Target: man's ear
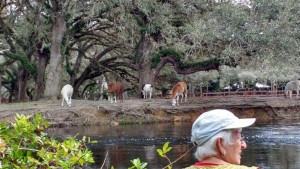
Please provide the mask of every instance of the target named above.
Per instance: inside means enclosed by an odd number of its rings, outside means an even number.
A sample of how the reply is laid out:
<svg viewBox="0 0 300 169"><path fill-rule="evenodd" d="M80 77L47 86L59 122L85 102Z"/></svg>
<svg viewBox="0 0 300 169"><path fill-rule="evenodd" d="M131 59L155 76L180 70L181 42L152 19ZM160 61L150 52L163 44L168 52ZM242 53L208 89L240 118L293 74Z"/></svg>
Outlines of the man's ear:
<svg viewBox="0 0 300 169"><path fill-rule="evenodd" d="M226 151L224 147L224 139L220 137L216 139L216 151L220 153L220 155L224 155L226 152L224 151Z"/></svg>

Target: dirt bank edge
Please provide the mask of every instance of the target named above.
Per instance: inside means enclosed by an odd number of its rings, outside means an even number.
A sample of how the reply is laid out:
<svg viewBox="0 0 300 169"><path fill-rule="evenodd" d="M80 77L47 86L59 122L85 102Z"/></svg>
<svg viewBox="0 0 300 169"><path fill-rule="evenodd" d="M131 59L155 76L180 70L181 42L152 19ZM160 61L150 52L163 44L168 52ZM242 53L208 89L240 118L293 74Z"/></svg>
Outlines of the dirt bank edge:
<svg viewBox="0 0 300 169"><path fill-rule="evenodd" d="M44 100L31 102L17 103L10 103L8 104L0 103L0 122L13 122L16 114L23 114L28 115L37 113L41 113L44 117L52 126L89 125L127 124L136 123L172 122L192 122L202 113L208 110L219 108L227 109L233 112L239 117L256 117L258 122L264 122L282 119L300 119L300 113L299 99L291 99L272 97L261 98L227 97L220 98L189 98L187 102L180 103L180 107L172 107L169 99L152 99L150 100L134 99L125 100L124 103L111 103L107 101L73 100L72 107L61 106L61 100Z"/></svg>

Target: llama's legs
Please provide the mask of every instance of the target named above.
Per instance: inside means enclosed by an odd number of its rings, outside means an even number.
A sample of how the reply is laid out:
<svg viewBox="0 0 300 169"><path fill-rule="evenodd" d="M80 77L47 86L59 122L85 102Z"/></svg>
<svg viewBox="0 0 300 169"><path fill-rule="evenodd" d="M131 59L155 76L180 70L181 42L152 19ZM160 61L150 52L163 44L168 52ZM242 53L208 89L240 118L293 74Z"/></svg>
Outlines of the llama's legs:
<svg viewBox="0 0 300 169"><path fill-rule="evenodd" d="M176 105L179 106L179 99L180 95L177 95L176 98Z"/></svg>
<svg viewBox="0 0 300 169"><path fill-rule="evenodd" d="M68 105L71 106L71 100L72 102L71 95L68 99Z"/></svg>
<svg viewBox="0 0 300 169"><path fill-rule="evenodd" d="M113 95L110 95L110 99L111 103L113 103L113 99L114 99Z"/></svg>
<svg viewBox="0 0 300 169"><path fill-rule="evenodd" d="M172 100L172 106L176 106L176 98L175 98L173 99Z"/></svg>
<svg viewBox="0 0 300 169"><path fill-rule="evenodd" d="M183 102L183 99L185 95L182 93L181 95L180 93L181 98L181 102Z"/></svg>
<svg viewBox="0 0 300 169"><path fill-rule="evenodd" d="M149 98L150 100L152 96L152 92L149 92Z"/></svg>

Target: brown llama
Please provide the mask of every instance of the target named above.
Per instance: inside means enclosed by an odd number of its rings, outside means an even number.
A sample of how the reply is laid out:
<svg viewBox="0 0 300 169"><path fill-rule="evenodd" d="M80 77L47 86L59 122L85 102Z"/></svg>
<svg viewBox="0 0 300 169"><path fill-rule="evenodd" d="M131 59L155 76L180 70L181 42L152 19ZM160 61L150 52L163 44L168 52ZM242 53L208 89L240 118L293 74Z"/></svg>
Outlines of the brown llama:
<svg viewBox="0 0 300 169"><path fill-rule="evenodd" d="M187 92L188 94L187 86L186 82L178 82L174 87L173 85L171 97L172 101L172 106L177 106L175 105L179 106L179 97L182 96L181 99L181 103L183 99L184 96L185 98L185 103L187 100Z"/></svg>

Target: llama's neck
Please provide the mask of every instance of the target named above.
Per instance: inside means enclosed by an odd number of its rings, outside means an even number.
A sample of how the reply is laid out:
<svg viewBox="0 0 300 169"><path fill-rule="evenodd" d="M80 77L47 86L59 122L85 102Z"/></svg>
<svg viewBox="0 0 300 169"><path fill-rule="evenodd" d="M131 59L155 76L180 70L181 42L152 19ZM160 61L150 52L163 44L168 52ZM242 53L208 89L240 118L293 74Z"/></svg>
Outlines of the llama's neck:
<svg viewBox="0 0 300 169"><path fill-rule="evenodd" d="M176 97L179 93L176 91L174 92L172 92L171 97L171 99L176 99Z"/></svg>
<svg viewBox="0 0 300 169"><path fill-rule="evenodd" d="M108 89L108 85L106 81L105 81L103 82L102 83L101 88L102 92L103 90L107 90Z"/></svg>

